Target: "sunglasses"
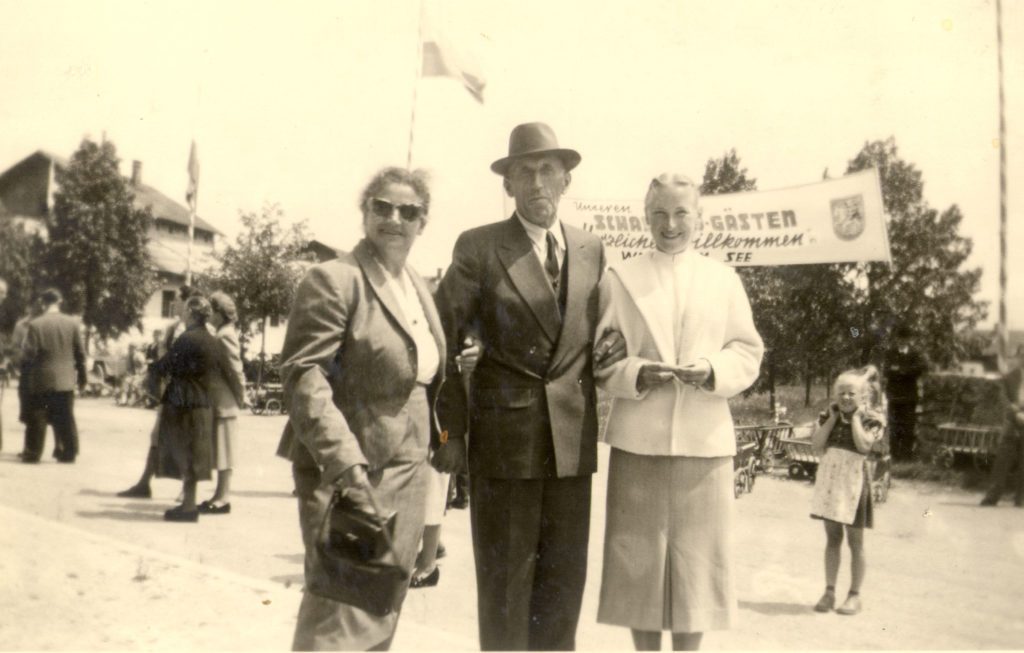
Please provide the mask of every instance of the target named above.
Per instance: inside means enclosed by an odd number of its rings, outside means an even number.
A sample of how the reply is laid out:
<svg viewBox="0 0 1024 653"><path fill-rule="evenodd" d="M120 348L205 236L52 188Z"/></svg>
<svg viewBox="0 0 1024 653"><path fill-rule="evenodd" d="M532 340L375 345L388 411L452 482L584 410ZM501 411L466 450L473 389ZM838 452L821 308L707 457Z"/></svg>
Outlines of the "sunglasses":
<svg viewBox="0 0 1024 653"><path fill-rule="evenodd" d="M383 219L390 219L396 210L397 210L401 219L407 222L413 222L421 218L424 214L424 210L422 206L413 204L394 204L386 200L376 198L372 198L370 204L372 213L376 216Z"/></svg>

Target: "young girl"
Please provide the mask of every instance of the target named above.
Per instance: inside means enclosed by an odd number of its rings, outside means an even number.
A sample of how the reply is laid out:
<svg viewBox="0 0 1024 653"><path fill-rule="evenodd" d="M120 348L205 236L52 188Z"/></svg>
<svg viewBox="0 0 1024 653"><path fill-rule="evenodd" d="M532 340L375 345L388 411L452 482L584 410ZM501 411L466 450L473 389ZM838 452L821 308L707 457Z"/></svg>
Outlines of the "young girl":
<svg viewBox="0 0 1024 653"><path fill-rule="evenodd" d="M881 440L885 422L883 401L878 380L878 372L872 365L860 369L843 372L835 381L834 394L837 400L820 418L818 427L812 436L813 448L821 457L816 479L812 504L811 517L824 520L827 539L825 554L826 590L814 609L819 612L827 612L835 607L835 586L840 562L844 528L851 555L851 583L848 596L837 612L846 615L856 615L861 609L859 593L866 566L863 548L863 529L873 526L873 509L866 455L875 443Z"/></svg>

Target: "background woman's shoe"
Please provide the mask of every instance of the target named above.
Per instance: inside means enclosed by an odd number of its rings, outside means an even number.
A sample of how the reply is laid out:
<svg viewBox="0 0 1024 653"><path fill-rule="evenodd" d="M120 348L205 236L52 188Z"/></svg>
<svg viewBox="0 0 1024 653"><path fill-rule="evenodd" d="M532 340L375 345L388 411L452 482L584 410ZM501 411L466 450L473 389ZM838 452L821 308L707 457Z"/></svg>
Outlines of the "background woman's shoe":
<svg viewBox="0 0 1024 653"><path fill-rule="evenodd" d="M200 503L197 507L197 512L204 514L229 514L231 511L231 504L229 503L218 504L212 500L208 500Z"/></svg>
<svg viewBox="0 0 1024 653"><path fill-rule="evenodd" d="M835 595L831 592L825 592L814 607L815 612L829 612L834 608L835 602Z"/></svg>
<svg viewBox="0 0 1024 653"><path fill-rule="evenodd" d="M199 513L197 509L189 510L184 510L182 506L178 506L164 512L164 521L177 522L197 522L199 517Z"/></svg>
<svg viewBox="0 0 1024 653"><path fill-rule="evenodd" d="M440 569L439 567L435 566L434 570L429 574L425 576L414 577L410 584L410 588L414 589L428 587L432 587L437 585L439 581Z"/></svg>
<svg viewBox="0 0 1024 653"><path fill-rule="evenodd" d="M858 595L849 595L846 599L841 607L840 607L835 611L839 614L846 615L857 615L861 610L861 603Z"/></svg>

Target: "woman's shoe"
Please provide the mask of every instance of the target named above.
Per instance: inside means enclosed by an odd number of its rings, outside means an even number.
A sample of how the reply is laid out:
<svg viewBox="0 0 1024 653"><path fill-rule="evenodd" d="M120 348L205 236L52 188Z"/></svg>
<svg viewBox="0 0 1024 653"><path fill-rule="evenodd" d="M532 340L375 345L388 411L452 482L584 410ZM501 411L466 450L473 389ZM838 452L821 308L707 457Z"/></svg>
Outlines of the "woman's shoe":
<svg viewBox="0 0 1024 653"><path fill-rule="evenodd" d="M199 512L197 509L189 510L185 510L180 505L164 512L164 521L177 522L197 522L199 517Z"/></svg>
<svg viewBox="0 0 1024 653"><path fill-rule="evenodd" d="M227 503L219 504L211 500L207 500L200 503L197 507L197 512L204 514L229 514L231 511L231 504Z"/></svg>
<svg viewBox="0 0 1024 653"><path fill-rule="evenodd" d="M413 589L436 586L439 582L440 568L435 566L434 570L429 574L425 576L414 577L410 584L410 588Z"/></svg>
<svg viewBox="0 0 1024 653"><path fill-rule="evenodd" d="M835 594L832 592L825 592L814 607L814 611L823 613L831 611L834 607L835 603Z"/></svg>
<svg viewBox="0 0 1024 653"><path fill-rule="evenodd" d="M855 615L859 613L862 608L859 595L849 595L844 602L842 606L837 609L836 612L843 615Z"/></svg>

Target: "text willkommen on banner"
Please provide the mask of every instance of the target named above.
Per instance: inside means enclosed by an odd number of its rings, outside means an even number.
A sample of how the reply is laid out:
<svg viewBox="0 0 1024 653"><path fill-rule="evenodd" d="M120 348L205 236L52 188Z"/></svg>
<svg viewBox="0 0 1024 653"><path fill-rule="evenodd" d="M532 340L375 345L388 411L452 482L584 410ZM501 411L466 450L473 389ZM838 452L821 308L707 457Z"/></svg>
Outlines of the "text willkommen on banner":
<svg viewBox="0 0 1024 653"><path fill-rule="evenodd" d="M891 261L877 170L871 168L839 178L801 186L766 191L704 196L701 200L701 217L698 221L692 244L694 250L733 265L758 266L869 261ZM655 248L645 217L643 199L616 201L568 198L561 203L559 214L564 222L584 229L601 237L610 264Z"/></svg>

